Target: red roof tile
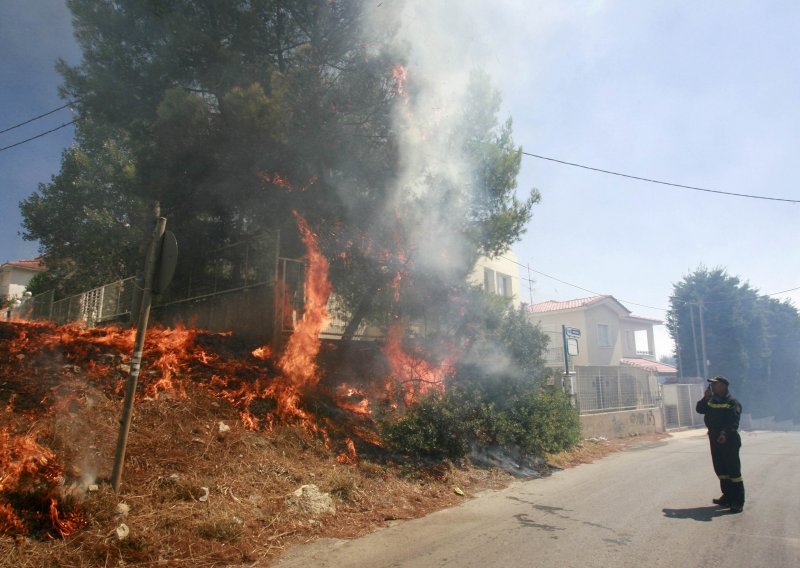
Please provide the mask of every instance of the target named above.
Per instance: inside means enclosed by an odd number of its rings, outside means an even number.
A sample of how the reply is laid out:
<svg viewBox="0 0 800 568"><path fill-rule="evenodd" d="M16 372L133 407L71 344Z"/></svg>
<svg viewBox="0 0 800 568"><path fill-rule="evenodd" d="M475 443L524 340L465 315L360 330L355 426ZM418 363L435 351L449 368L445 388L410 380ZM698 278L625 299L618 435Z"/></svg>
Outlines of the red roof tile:
<svg viewBox="0 0 800 568"><path fill-rule="evenodd" d="M622 358L620 361L621 365L626 365L653 371L659 374L677 374L677 368L668 364L641 358Z"/></svg>
<svg viewBox="0 0 800 568"><path fill-rule="evenodd" d="M584 298L565 301L554 301L552 300L527 306L529 313L539 313L556 311L574 309L580 308L597 302L610 297L608 294L603 296L595 296Z"/></svg>
<svg viewBox="0 0 800 568"><path fill-rule="evenodd" d="M30 260L26 260L10 261L1 266L8 266L33 270L40 271L46 270L44 266L38 259L34 259Z"/></svg>

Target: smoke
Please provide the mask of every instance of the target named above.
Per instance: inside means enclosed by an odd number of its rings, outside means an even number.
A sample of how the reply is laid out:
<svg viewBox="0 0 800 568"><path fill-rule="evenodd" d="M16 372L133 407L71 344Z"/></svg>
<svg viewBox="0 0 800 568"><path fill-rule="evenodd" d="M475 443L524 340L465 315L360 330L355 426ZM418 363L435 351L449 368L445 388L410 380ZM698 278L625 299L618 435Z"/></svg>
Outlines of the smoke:
<svg viewBox="0 0 800 568"><path fill-rule="evenodd" d="M387 207L389 211L401 211L405 231L410 237L415 263L425 272L451 276L464 272L473 258L474 244L465 239L463 225L478 187L475 183L476 165L466 152L466 142L469 136L469 115L478 70L486 70L490 51L481 39L479 19L472 3L450 3L409 0L405 2L385 2L366 6L367 29L373 34L376 29L394 37L389 46L390 58L397 62L392 71L397 95L393 121L398 144L399 170Z"/></svg>

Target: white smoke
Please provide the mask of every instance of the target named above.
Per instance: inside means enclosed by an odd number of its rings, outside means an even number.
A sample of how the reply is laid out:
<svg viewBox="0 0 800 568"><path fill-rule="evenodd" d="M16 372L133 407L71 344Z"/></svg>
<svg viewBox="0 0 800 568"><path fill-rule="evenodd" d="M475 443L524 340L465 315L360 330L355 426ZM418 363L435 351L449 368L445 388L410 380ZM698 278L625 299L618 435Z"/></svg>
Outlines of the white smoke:
<svg viewBox="0 0 800 568"><path fill-rule="evenodd" d="M465 110L469 103L471 77L478 70L487 70L492 53L483 39L476 4L409 0L405 2L379 2L366 7L367 29L385 28L387 34L395 33L392 48L403 67L394 69L398 92L394 121L399 146L400 172L396 181L394 197L388 207L405 212L409 235L415 236L413 255L417 264L425 270L448 272L461 270L470 252L460 228L475 190L474 165L464 153Z"/></svg>

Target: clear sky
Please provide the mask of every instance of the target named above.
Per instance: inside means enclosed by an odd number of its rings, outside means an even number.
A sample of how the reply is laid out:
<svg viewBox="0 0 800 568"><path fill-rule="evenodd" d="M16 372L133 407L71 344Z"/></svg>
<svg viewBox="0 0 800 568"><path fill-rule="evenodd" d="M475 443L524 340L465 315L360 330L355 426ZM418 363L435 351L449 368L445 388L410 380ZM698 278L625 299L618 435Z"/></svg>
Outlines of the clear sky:
<svg viewBox="0 0 800 568"><path fill-rule="evenodd" d="M483 46L492 76L504 99L504 113L513 117L515 138L528 152L645 177L733 192L799 199L793 155L800 145L800 43L797 39L800 3L792 1L577 1L475 0L452 3L453 10L468 10L469 44ZM795 251L800 238L800 205L712 195L619 178L525 157L519 187L538 187L543 197L526 236L514 249L520 261L536 270L600 293L612 294L639 315L662 318L665 312L632 304L666 308L672 285L700 264L725 267L765 294L800 286L800 256ZM72 37L68 11L60 0L0 0L0 130L63 104L56 91L60 79L52 68L57 56L75 64L81 57ZM37 245L22 241L17 203L58 170L61 151L70 143L73 131L68 128L0 154L0 262L36 255ZM591 294L534 273L533 301L581 298ZM0 136L0 148L66 122L73 118L67 110ZM670 351L670 342L663 328L656 333L656 348L660 356ZM800 291L778 296L800 300ZM532 297L524 286L523 301Z"/></svg>

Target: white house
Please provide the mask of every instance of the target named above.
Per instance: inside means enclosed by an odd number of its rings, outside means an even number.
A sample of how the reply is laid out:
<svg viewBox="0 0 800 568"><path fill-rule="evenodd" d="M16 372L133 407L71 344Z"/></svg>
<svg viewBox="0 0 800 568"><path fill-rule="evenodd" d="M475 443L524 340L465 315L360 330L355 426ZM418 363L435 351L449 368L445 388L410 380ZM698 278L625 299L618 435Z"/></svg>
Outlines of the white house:
<svg viewBox="0 0 800 568"><path fill-rule="evenodd" d="M38 259L28 260L10 261L0 265L0 298L21 298L25 291L31 279L38 273L44 271L44 267Z"/></svg>
<svg viewBox="0 0 800 568"><path fill-rule="evenodd" d="M582 414L606 412L635 412L645 409L642 420L651 420L648 410L659 407L659 378L677 373L675 368L655 360L653 326L663 324L660 320L633 315L626 307L612 296L604 295L561 301L549 301L530 305L527 309L530 320L538 325L550 338L547 360L548 365L563 371L565 365L562 326L570 327L573 337L569 360L570 372L569 383ZM639 414L634 414L633 420L639 420Z"/></svg>
<svg viewBox="0 0 800 568"><path fill-rule="evenodd" d="M517 309L521 306L520 293L520 279L517 258L510 250L494 258L480 257L468 279L470 283L481 286L486 292L496 294L507 298L512 306Z"/></svg>

